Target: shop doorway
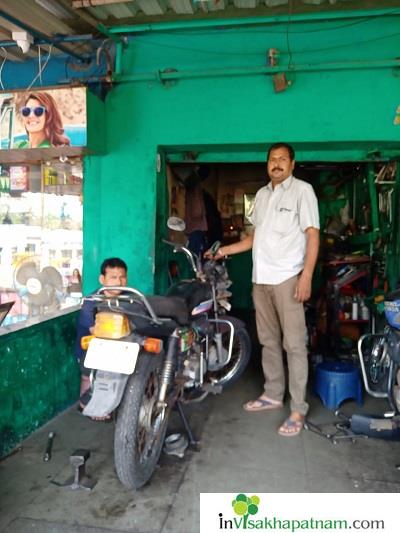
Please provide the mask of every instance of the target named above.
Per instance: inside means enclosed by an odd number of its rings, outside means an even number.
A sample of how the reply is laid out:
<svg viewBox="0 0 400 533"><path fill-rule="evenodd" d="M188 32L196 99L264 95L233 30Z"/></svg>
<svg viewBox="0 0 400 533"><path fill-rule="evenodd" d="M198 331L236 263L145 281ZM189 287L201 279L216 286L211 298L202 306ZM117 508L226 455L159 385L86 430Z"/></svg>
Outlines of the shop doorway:
<svg viewBox="0 0 400 533"><path fill-rule="evenodd" d="M301 162L296 165L294 175L312 184L319 201L321 232L320 257L314 279L313 298L309 305L309 334L316 350L353 350L356 341L362 333L379 328L380 317L379 298L388 288L396 285L399 273L398 243L399 239L398 224L399 174L396 162ZM187 218L191 216L185 212L187 187L191 180L197 178L197 183L217 208L223 244L228 244L241 238L252 229L247 217L251 210L257 191L267 183L266 163L256 162L186 162L168 163L166 171L168 186L168 214ZM233 285L233 306L237 309L251 309L251 252L229 259L229 269ZM209 245L213 237L206 235L205 245ZM207 233L212 233L215 228L207 226Z"/></svg>

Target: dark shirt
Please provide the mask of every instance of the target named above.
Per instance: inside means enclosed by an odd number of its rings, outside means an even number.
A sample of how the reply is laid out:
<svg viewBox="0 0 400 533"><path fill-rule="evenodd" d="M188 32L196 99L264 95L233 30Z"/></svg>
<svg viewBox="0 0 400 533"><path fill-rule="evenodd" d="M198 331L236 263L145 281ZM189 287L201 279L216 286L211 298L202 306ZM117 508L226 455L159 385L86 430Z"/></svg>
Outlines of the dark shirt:
<svg viewBox="0 0 400 533"><path fill-rule="evenodd" d="M80 361L84 359L86 351L81 348L80 341L83 336L91 335L90 329L94 324L95 321L96 307L97 302L88 300L84 300L79 315L77 325L76 339L75 348L75 354L76 358Z"/></svg>

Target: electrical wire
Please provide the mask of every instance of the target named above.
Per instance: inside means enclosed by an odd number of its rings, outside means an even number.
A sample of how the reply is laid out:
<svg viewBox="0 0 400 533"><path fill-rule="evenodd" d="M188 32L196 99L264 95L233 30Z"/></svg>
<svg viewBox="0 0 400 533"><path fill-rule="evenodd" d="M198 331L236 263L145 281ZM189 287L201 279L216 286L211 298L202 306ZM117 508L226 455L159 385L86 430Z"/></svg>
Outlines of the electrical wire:
<svg viewBox="0 0 400 533"><path fill-rule="evenodd" d="M8 55L6 48L2 47L1 48L1 49L5 54L4 58L0 67L0 85L3 91L5 88L2 79L2 73L5 63L7 59Z"/></svg>
<svg viewBox="0 0 400 533"><path fill-rule="evenodd" d="M41 70L41 47L42 46L38 45L38 57L39 73L39 77L41 87L43 85L42 81Z"/></svg>
<svg viewBox="0 0 400 533"><path fill-rule="evenodd" d="M366 39L366 40L348 43L338 44L334 46L322 48L315 48L307 50L303 50L295 53L300 54L309 54L335 50L340 48L344 48L357 46L376 42L378 41L400 36L400 32L395 32L397 33L390 34L372 39Z"/></svg>
<svg viewBox="0 0 400 533"><path fill-rule="evenodd" d="M288 69L292 69L292 53L290 45L290 37L289 37L291 22L292 11L293 7L292 0L289 0L288 13L288 18L286 28L286 39L287 51L289 59L288 64Z"/></svg>
<svg viewBox="0 0 400 533"><path fill-rule="evenodd" d="M290 0L289 14L289 18L287 22L274 23L274 26L286 24L286 28L281 31L272 31L268 28L264 28L258 29L254 28L250 30L242 28L225 28L221 21L221 28L213 28L197 31L189 30L183 30L178 34L184 37L188 35L201 36L213 34L218 36L217 29L220 36L224 36L229 32L235 31L235 35L240 33L242 35L259 33L285 35L288 41L288 26L290 22L290 34L296 34L300 35L321 32L333 31L341 29L355 26L379 19L383 15L378 15L347 23L334 26L324 25L324 27L300 31L296 31L292 26L297 22L291 19L293 12L293 0ZM135 42L142 44L197 53L219 56L260 56L259 52L242 52L238 51L232 52L212 50L205 50L191 47L167 44L149 40L145 37L135 36ZM333 50L340 47L354 46L354 44L362 44L399 35L396 33L374 39L340 45L322 49L318 49L304 50L299 53L311 53L315 51L324 51ZM387 13L387 16L400 15L400 10L397 8ZM167 31L161 31L160 35L174 36L179 35L175 32ZM317 23L317 21L310 20L308 23ZM222 27L223 33L221 32Z"/></svg>
<svg viewBox="0 0 400 533"><path fill-rule="evenodd" d="M31 83L26 89L26 91L29 91L39 77L41 78L41 76L45 69L48 63L51 56L53 45L54 44L50 44L48 52L48 54L44 63L43 66L39 63L39 71L37 75L34 78Z"/></svg>
<svg viewBox="0 0 400 533"><path fill-rule="evenodd" d="M251 56L256 57L261 56L264 52L257 52L223 51L207 50L191 47L166 44L162 42L152 41L140 38L136 38L134 43L141 43L139 44L154 46L166 49L176 49L188 52L218 56L228 56L236 57L240 56L247 57ZM400 32L386 35L371 39L367 39L359 41L353 41L349 43L337 44L323 48L313 48L296 52L296 54L307 54L325 51L335 50L339 48L354 47L360 45L367 44L382 40L399 36Z"/></svg>

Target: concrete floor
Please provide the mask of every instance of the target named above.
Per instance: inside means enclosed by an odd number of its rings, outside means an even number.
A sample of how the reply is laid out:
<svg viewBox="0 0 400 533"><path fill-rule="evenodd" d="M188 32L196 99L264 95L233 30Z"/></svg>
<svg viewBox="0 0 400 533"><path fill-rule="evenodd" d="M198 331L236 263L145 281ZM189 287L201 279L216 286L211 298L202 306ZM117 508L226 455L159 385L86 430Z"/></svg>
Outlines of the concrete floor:
<svg viewBox="0 0 400 533"><path fill-rule="evenodd" d="M137 493L126 490L117 479L113 466L113 424L96 423L84 418L72 407L22 443L22 449L0 463L0 531L10 533L90 532L171 533L197 533L199 529L199 492L261 493L267 492L400 492L400 473L395 466L400 460L400 443L369 439L342 442L336 445L310 431L303 431L300 437L286 439L277 435L276 429L284 418L287 410L248 414L241 408L244 401L256 397L262 388L258 369L251 367L240 382L220 396L209 398L200 404L185 409L201 443L201 452L187 450L183 460L163 454L158 468L150 484ZM98 482L91 493L57 487L49 481L65 481L72 473L68 456L78 447L92 450L86 471ZM311 396L310 420L319 423L332 420L334 414L323 407L319 399ZM343 411L349 414L362 411L379 413L386 403L369 400L361 410L352 400L343 404ZM56 431L51 462L45 463L42 459L49 430ZM172 429L181 428L180 421L174 414Z"/></svg>

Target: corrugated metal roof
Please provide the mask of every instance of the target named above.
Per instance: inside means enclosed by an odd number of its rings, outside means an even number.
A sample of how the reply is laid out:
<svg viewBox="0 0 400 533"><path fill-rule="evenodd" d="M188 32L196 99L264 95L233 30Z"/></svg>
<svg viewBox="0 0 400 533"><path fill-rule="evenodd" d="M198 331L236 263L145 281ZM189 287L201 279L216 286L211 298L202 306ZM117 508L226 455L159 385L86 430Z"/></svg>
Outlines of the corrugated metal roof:
<svg viewBox="0 0 400 533"><path fill-rule="evenodd" d="M53 53L68 52L81 56L97 49L97 44L89 42L90 36L104 38L98 27L100 23L108 27L138 24L149 22L215 18L219 19L246 16L263 16L346 9L361 9L391 7L398 7L400 2L393 0L382 0L378 1L360 0L124 0L0 0L0 48L0 55L5 55L12 60L22 60L28 57L33 57L48 50L52 41ZM31 46L29 51L25 56L12 42L12 32L23 29L33 34L35 46ZM85 34L85 40L71 42L72 38ZM41 50L35 45L41 43Z"/></svg>

